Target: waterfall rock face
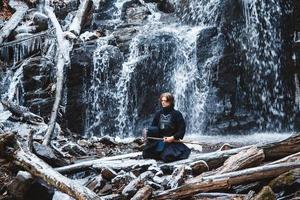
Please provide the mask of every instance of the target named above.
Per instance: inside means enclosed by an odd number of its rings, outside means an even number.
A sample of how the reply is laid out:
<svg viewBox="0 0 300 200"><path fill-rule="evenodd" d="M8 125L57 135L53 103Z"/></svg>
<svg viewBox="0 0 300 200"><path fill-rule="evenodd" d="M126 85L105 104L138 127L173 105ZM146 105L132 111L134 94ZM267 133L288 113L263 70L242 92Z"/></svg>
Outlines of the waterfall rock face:
<svg viewBox="0 0 300 200"><path fill-rule="evenodd" d="M257 56L264 47L260 44L251 47L251 40L256 38L246 31L257 29L257 34L262 34L266 31L280 30L281 23L275 23L271 21L272 27L258 27L259 21L250 21L257 17L261 17L262 23L269 20L270 13L256 13L261 16L251 16L256 8L257 12L263 4L257 4L253 1L225 0L203 1L147 1L142 5L136 1L126 1L116 0L103 3L94 15L93 28L106 29L113 37L112 45L123 55L123 60L118 60L112 75L109 66L101 73L104 68L94 64L93 69L98 66L99 80L98 86L93 86L89 93L102 93L102 97L97 96L93 106L86 106L90 112L87 116L86 133L90 131L95 135L111 134L123 136L127 135L138 134L142 127L150 124L152 114L159 108L157 100L161 92L170 91L174 93L177 100L176 107L183 112L188 124L189 133L205 132L210 134L231 133L242 133L267 128L266 124L271 123L268 112L262 113L260 109L267 106L263 105L251 92L254 87L265 88L260 82L253 84L253 69L264 64L264 60ZM166 19L174 23L177 16L182 21L175 26L163 25L168 27L164 28L150 20L156 20L157 15L161 15L158 23L165 24L162 20ZM187 39L184 35L192 32L185 24L200 28ZM280 13L276 13L274 9L281 9L278 4L273 3L274 18L280 21ZM276 52L279 47L273 45L271 38L264 43ZM106 62L103 57L98 55L97 60L101 60L102 64ZM279 117L283 125L284 117ZM250 11L250 17L246 18ZM166 18L167 14L172 18ZM253 56L257 61L253 61ZM285 98L290 98L287 94Z"/></svg>
<svg viewBox="0 0 300 200"><path fill-rule="evenodd" d="M292 123L298 119L294 113L299 110L295 102L295 74L299 73L296 66L299 59L294 42L300 35L294 34L292 13L297 3L291 1L243 0L121 0L93 0L93 12L89 13L91 21L84 24L82 32L88 31L95 34L98 39L87 41L77 41L72 52L71 65L65 69L65 88L59 122L71 131L88 136L93 135L98 136L107 135L124 137L138 135L143 127L150 125L154 112L160 108L158 100L160 94L167 91L172 92L176 98L175 107L183 113L187 123L187 132L191 134L219 134L234 133L241 134L254 131L278 131L293 130ZM50 68L53 64L43 64L43 59L25 64L20 70L12 69L12 74L4 73L0 75L1 96L19 97L19 102L29 107L39 114L47 118L53 101L54 73ZM43 37L32 39L35 44L29 45L25 42L14 45L0 48L0 59L4 63L3 72L10 65L14 65L45 47L50 48L51 43ZM34 26L19 26L15 31L16 37L28 39L28 33L33 34L48 28L47 18L39 13L35 13L33 19ZM79 1L70 0L63 4L59 1L55 1L55 12L65 27L74 16ZM19 81L22 76L21 84L12 84L12 80ZM55 57L55 48L48 57ZM6 91L21 91L18 95Z"/></svg>

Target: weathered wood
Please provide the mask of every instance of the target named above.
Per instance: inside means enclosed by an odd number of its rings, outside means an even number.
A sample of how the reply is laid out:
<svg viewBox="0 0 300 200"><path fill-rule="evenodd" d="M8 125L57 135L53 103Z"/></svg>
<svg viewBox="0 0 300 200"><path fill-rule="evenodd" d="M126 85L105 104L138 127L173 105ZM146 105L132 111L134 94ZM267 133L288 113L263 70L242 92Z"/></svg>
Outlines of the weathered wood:
<svg viewBox="0 0 300 200"><path fill-rule="evenodd" d="M207 163L205 161L201 160L199 161L197 161L190 164L191 169L192 167L192 172L194 176L200 175L202 173L206 171L209 171L209 167Z"/></svg>
<svg viewBox="0 0 300 200"><path fill-rule="evenodd" d="M77 163L67 166L56 168L55 170L61 173L69 173L87 169L98 163L100 163L103 161L109 161L125 159L134 159L140 156L141 156L141 152L134 152L136 153L131 153L123 155L113 156L109 157L105 157L98 159L86 161L81 162Z"/></svg>
<svg viewBox="0 0 300 200"><path fill-rule="evenodd" d="M4 41L17 26L23 18L26 13L28 9L28 8L27 4L21 1L12 1L14 2L10 2L10 6L16 10L16 11L12 16L8 22L4 25L0 31L0 44Z"/></svg>
<svg viewBox="0 0 300 200"><path fill-rule="evenodd" d="M173 173L172 172L172 177L168 184L167 183L168 187L169 188L177 188L177 187L182 185L184 182L184 177L186 174L186 166L184 165L182 166L181 166L175 169Z"/></svg>
<svg viewBox="0 0 300 200"><path fill-rule="evenodd" d="M91 2L90 0L84 0L81 4L76 16L73 21L68 32L63 32L61 27L53 11L53 7L51 9L49 0L45 0L45 12L49 17L52 23L56 30L56 34L58 45L58 57L56 69L56 92L55 99L51 113L49 124L49 128L48 128L44 138L43 144L48 145L54 130L59 106L61 100L63 88L64 76L64 66L70 64L70 53L73 47L73 41L70 40L77 38L70 31L71 30L80 33L83 17ZM68 38L69 40L65 39Z"/></svg>
<svg viewBox="0 0 300 200"><path fill-rule="evenodd" d="M138 191L131 199L132 200L145 200L149 199L150 195L151 196L153 189L149 186L147 185L145 186Z"/></svg>
<svg viewBox="0 0 300 200"><path fill-rule="evenodd" d="M157 161L148 159L149 160L138 160L140 161L127 159L125 160L119 160L103 161L96 163L95 163L91 166L96 169L100 169L108 167L113 169L116 170L126 170L128 171L134 167L148 167L152 165L156 165L156 162Z"/></svg>
<svg viewBox="0 0 300 200"><path fill-rule="evenodd" d="M60 102L62 94L63 87L64 73L64 67L67 62L68 64L70 60L70 56L71 46L70 42L63 37L63 32L61 27L53 11L53 9L46 4L46 6L45 10L47 15L50 19L54 27L55 27L58 46L58 58L56 68L56 89L55 100L52 109L47 131L44 137L43 145L48 145L55 127L58 109Z"/></svg>
<svg viewBox="0 0 300 200"><path fill-rule="evenodd" d="M44 122L43 118L29 111L29 109L25 107L17 105L10 101L1 100L1 102L4 108L10 111L12 114L29 123L38 125L39 124L44 123Z"/></svg>
<svg viewBox="0 0 300 200"><path fill-rule="evenodd" d="M34 154L24 149L18 145L13 134L0 135L0 148L2 145L2 148L10 142L9 146L14 145L15 151L10 151L10 154L7 156L11 156L14 162L18 165L22 167L32 174L33 176L38 177L45 181L46 183L71 196L76 199L83 200L88 200L98 197L95 193L66 177L65 177L56 171L50 166L44 162ZM10 140L14 140L13 144Z"/></svg>
<svg viewBox="0 0 300 200"><path fill-rule="evenodd" d="M80 4L77 12L76 15L73 20L69 27L69 31L73 32L74 34L78 36L80 34L82 25L83 25L84 21L88 11L91 6L92 2L91 0L82 0Z"/></svg>
<svg viewBox="0 0 300 200"><path fill-rule="evenodd" d="M265 154L266 160L272 160L279 159L285 157L294 153L300 152L300 133L296 133L298 134L294 134L290 137L284 140L276 142L270 144L262 145L258 146L258 147L263 149Z"/></svg>
<svg viewBox="0 0 300 200"><path fill-rule="evenodd" d="M293 162L300 162L300 152L293 154L289 156L283 158L279 160L277 160L273 162L266 164L269 165L282 163Z"/></svg>
<svg viewBox="0 0 300 200"><path fill-rule="evenodd" d="M221 193L202 193L195 195L190 199L194 200L193 199L197 200L202 199L208 200L211 199L215 200L216 199L226 199L243 200L247 200L245 199L249 196L248 195L240 194Z"/></svg>
<svg viewBox="0 0 300 200"><path fill-rule="evenodd" d="M221 189L228 189L232 186L246 183L275 177L292 169L299 168L300 166L300 162L295 162L293 163L287 163L270 165L251 168L222 174L220 175L216 175L204 177L200 180L198 182L186 184L175 189L168 190L163 192L156 193L154 196L154 199L178 199L192 196L193 194L201 192L206 192Z"/></svg>
<svg viewBox="0 0 300 200"><path fill-rule="evenodd" d="M276 142L267 144L259 145L256 146L259 147L257 148L263 150L265 154L265 160L273 160L285 157L294 153L296 153L300 151L300 133L297 133L288 138L281 141ZM168 163L160 164L163 165L178 165L187 164L198 161L202 160L206 162L210 169L214 169L219 167L222 166L226 159L233 155L234 155L240 152L240 151L248 149L256 145L251 145L249 146L242 147L223 151L219 151L208 153L196 154L192 155L187 159Z"/></svg>
<svg viewBox="0 0 300 200"><path fill-rule="evenodd" d="M122 195L126 197L126 198L130 198L130 197L134 196L134 195L140 188L144 186L144 182L145 183L147 179L151 179L154 175L152 172L148 171L145 172L141 174L135 179L134 179L127 184L122 191Z"/></svg>
<svg viewBox="0 0 300 200"><path fill-rule="evenodd" d="M190 179L185 183L189 183L196 182L203 177L208 176L216 175L234 171L246 168L251 167L257 166L261 164L265 157L262 149L259 150L256 146L252 147L252 148L245 150L242 151L237 154L230 157L225 161L223 166L220 167L215 170L202 173L202 174L197 177Z"/></svg>

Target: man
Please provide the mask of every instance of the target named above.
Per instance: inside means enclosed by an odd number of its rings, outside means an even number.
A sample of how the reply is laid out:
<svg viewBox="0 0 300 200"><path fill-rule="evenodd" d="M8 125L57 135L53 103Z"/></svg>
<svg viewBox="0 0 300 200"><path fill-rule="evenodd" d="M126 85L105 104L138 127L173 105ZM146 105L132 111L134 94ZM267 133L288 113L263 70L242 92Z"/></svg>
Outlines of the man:
<svg viewBox="0 0 300 200"><path fill-rule="evenodd" d="M188 158L190 150L187 146L182 143L178 142L179 139L183 139L185 132L186 125L182 115L180 112L174 109L174 96L170 93L164 93L160 95L160 101L162 108L160 111L155 114L152 124L148 129L144 129L144 134L148 137L152 137L163 138L160 140L156 140L148 139L143 154L143 158L152 158L166 162L171 162L177 160Z"/></svg>

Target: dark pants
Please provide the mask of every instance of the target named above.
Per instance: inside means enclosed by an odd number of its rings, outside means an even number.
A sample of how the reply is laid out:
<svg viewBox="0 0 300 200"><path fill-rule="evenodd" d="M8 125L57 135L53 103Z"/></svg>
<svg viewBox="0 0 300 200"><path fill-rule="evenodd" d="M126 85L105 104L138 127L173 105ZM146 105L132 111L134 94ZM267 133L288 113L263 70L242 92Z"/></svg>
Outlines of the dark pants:
<svg viewBox="0 0 300 200"><path fill-rule="evenodd" d="M161 160L165 162L170 162L178 160L185 159L189 157L191 151L185 144L181 143L164 143L164 147L162 150L161 146L161 142L163 141L150 141L152 140L148 141L143 151L143 158L149 158L159 160Z"/></svg>

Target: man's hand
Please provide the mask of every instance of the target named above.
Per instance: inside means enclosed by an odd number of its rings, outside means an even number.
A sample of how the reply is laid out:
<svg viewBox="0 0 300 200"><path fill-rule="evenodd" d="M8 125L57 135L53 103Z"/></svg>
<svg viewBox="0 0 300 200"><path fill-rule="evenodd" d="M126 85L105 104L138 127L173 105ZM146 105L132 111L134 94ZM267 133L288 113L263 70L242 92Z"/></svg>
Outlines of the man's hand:
<svg viewBox="0 0 300 200"><path fill-rule="evenodd" d="M172 137L166 137L162 138L164 139L164 142L171 143L175 141L175 140L174 136L170 136Z"/></svg>

